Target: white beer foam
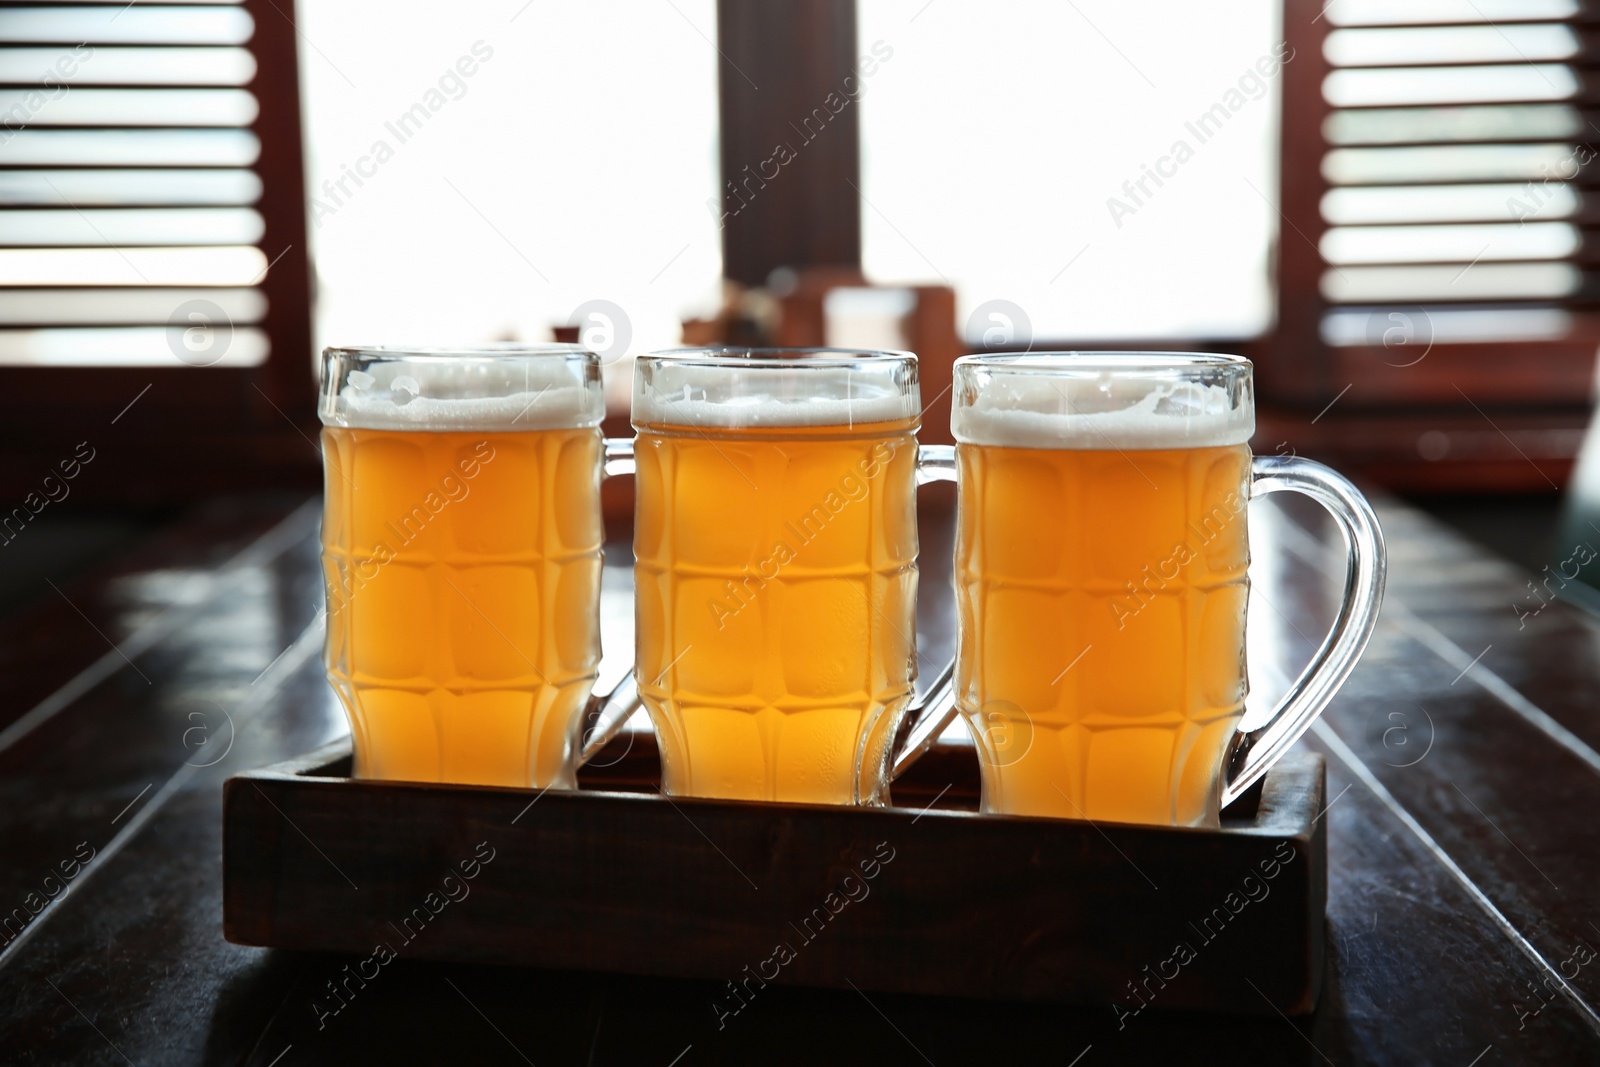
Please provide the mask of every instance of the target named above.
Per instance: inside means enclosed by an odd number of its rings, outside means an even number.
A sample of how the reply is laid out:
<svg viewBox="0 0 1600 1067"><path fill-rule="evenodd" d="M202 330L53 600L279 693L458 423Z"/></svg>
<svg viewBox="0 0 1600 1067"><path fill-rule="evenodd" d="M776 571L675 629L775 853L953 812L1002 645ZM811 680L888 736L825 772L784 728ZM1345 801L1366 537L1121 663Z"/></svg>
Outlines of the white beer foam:
<svg viewBox="0 0 1600 1067"><path fill-rule="evenodd" d="M350 371L348 384L331 402L324 396L318 412L324 424L350 428L410 431L479 431L508 432L595 426L604 418L604 403L598 381L581 382L571 363L553 356L499 365L441 359L437 362L378 363L368 371Z"/></svg>
<svg viewBox="0 0 1600 1067"><path fill-rule="evenodd" d="M1255 430L1253 404L1234 405L1224 387L1187 383L1153 383L1128 380L1067 380L1017 374L996 374L988 379L972 404L955 403L951 426L958 442L1006 447L1089 450L1113 448L1131 450L1228 446L1247 443Z"/></svg>
<svg viewBox="0 0 1600 1067"><path fill-rule="evenodd" d="M636 378L632 410L633 424L725 428L845 426L912 419L920 416L920 394L914 387L908 396L889 384L842 368L812 365L797 375L792 368L752 367L708 373L706 367L673 366L664 361L653 366L649 385ZM728 375L736 375L737 391L727 396ZM723 395L708 395L707 382Z"/></svg>

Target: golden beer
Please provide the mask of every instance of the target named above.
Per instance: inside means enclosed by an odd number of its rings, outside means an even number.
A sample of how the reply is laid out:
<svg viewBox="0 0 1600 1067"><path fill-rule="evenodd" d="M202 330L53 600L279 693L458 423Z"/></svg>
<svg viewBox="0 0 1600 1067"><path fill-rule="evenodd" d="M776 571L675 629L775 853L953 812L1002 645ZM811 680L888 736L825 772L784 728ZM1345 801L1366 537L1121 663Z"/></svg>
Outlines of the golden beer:
<svg viewBox="0 0 1600 1067"><path fill-rule="evenodd" d="M917 539L915 513L917 403L913 376L909 393L795 415L778 402L754 407L635 399L637 679L659 739L665 792L676 795L839 804L880 803L887 797L887 745L912 693L917 664L914 642Z"/></svg>
<svg viewBox="0 0 1600 1067"><path fill-rule="evenodd" d="M955 419L960 500L955 568L960 636L956 680L957 702L979 746L986 812L1174 825L1216 825L1225 751L1244 709L1247 687L1244 656L1249 554L1246 509L1250 494L1249 425L1226 409L1210 419L1162 420L1155 402L1130 411L1079 412L1071 398L1016 381L989 386L1001 396L995 409L958 411ZM1147 447L1184 437L1196 443L1183 447Z"/></svg>
<svg viewBox="0 0 1600 1067"><path fill-rule="evenodd" d="M960 626L970 636L958 658L962 710L993 750L981 765L990 810L1115 821L1198 825L1213 817L1224 750L1245 707L1243 643L1249 553L1244 511L1251 457L1247 446L1150 451L1047 450L957 445L962 498L956 565ZM1154 489L1130 469L1135 466L1155 483Z"/></svg>
<svg viewBox="0 0 1600 1067"><path fill-rule="evenodd" d="M602 535L598 493L603 448L596 409L584 391L569 386L541 393L538 384L511 403L465 403L455 392L485 387L458 367L454 378L440 370L442 396L432 407L349 409L321 432L326 469L323 544L328 603L327 673L351 721L357 777L522 786L574 786L576 745L599 658L598 606ZM521 379L501 384L521 391Z"/></svg>

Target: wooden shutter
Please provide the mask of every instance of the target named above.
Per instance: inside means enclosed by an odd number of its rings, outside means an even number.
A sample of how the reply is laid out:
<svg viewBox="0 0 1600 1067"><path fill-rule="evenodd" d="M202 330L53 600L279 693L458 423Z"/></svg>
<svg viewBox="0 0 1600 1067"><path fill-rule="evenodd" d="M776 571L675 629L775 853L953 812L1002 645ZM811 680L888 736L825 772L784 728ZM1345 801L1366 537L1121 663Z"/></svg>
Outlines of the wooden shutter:
<svg viewBox="0 0 1600 1067"><path fill-rule="evenodd" d="M0 442L24 488L77 440L117 441L82 481L90 495L177 497L216 488L248 486L279 467L303 472L315 465L315 450L306 437L313 399L308 279L293 4L246 3L20 3L0 7Z"/></svg>
<svg viewBox="0 0 1600 1067"><path fill-rule="evenodd" d="M1575 449L1589 396L1600 327L1597 322L1595 147L1600 138L1592 94L1594 43L1582 2L1566 0L1285 0L1285 36L1295 55L1284 69L1279 324L1262 367L1262 396L1314 410L1337 400L1325 440L1335 451L1376 447L1381 436L1397 462L1510 463L1489 481L1548 489L1558 482ZM1374 428L1365 442L1336 438L1365 411ZM1484 484L1463 467L1451 484ZM1406 414L1385 424L1382 412L1402 408Z"/></svg>

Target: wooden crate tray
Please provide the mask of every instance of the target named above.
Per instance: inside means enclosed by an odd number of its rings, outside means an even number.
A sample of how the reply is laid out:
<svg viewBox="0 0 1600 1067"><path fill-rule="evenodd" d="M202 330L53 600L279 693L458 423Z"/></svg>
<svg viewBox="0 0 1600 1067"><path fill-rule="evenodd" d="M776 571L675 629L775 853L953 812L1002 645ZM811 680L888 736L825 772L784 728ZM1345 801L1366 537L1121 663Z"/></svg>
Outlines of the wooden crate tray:
<svg viewBox="0 0 1600 1067"><path fill-rule="evenodd" d="M766 983L950 996L1120 1005L1118 1014L1153 1007L1292 1014L1312 1011L1322 984L1326 888L1325 769L1321 756L1293 753L1269 774L1261 791L1226 813L1221 831L992 816L928 806L921 787L896 783L896 807L876 809L669 799L642 786L638 752L606 769L586 769L581 791L567 792L353 780L347 743L232 778L225 784L224 929L228 941L254 946L706 979L722 985L729 1011ZM952 773L939 803L975 796L976 776L970 749L930 754L913 772Z"/></svg>

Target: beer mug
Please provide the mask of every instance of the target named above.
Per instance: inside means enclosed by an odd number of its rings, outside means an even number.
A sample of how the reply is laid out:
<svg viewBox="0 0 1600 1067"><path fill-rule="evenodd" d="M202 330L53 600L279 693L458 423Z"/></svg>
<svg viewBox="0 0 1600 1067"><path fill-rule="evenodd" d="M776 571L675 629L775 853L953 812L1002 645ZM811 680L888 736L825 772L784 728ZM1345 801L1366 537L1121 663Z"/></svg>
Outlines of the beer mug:
<svg viewBox="0 0 1600 1067"><path fill-rule="evenodd" d="M605 451L599 427L603 414L598 357L575 345L489 345L451 349L329 348L324 352L319 410L325 466L325 508L322 538L327 601L326 673L351 721L355 777L500 785L574 788L582 732L600 657L599 617L602 529L599 488ZM626 703L631 685L611 695Z"/></svg>
<svg viewBox="0 0 1600 1067"><path fill-rule="evenodd" d="M640 357L635 366L632 418L636 432L636 681L659 741L664 791L673 795L836 804L882 804L887 800L889 753L901 720L911 708L918 661L914 638L917 583L916 489L918 482L951 477L950 464L920 463L916 438L921 412L916 356L893 352L716 348L670 351Z"/></svg>
<svg viewBox="0 0 1600 1067"><path fill-rule="evenodd" d="M1041 353L963 357L955 363L953 414L959 493L955 575L959 628L955 694L979 750L984 812L1182 826L1219 826L1219 810L1257 780L1311 724L1350 673L1374 627L1384 584L1385 554L1379 526L1369 504L1347 480L1321 464L1295 457L1254 457L1247 444L1255 428L1251 362L1240 357L1198 354ZM1330 635L1264 726L1238 733L1246 697L1245 640L1249 553L1246 507L1252 495L1286 490L1307 494L1330 511L1346 541L1349 568L1344 601Z"/></svg>

